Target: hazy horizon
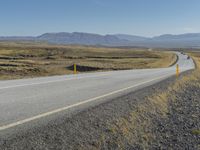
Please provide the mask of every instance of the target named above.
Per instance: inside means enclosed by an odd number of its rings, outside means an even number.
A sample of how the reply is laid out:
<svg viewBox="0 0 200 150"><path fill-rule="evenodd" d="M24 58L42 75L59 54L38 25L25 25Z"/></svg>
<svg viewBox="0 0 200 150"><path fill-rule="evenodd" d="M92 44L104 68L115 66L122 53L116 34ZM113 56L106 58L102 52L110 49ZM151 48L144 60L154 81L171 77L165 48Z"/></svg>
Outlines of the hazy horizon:
<svg viewBox="0 0 200 150"><path fill-rule="evenodd" d="M35 37L48 33L54 34L59 33L82 33L91 34L95 34L104 36L109 35L118 35L122 34L120 35L136 36L140 37L151 38L160 36L165 35L177 35L192 34L197 34L199 33L200 35L200 32L195 32L197 33L191 32L191 33L189 32L177 34L169 33L165 33L157 35L152 36L138 35L135 34L121 33L105 34L96 33L88 32L75 31L69 32L65 31L61 31L59 32L50 32L42 33L38 35L10 35L4 36L6 35L0 35L0 37Z"/></svg>

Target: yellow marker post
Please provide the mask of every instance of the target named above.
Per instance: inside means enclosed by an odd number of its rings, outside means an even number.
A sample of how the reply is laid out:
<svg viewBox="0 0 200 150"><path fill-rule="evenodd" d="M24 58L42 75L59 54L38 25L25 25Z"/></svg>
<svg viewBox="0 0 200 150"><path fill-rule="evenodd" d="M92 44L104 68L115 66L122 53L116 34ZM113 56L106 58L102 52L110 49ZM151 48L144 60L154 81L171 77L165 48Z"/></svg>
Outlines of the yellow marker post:
<svg viewBox="0 0 200 150"><path fill-rule="evenodd" d="M74 74L77 74L77 68L75 63L74 66Z"/></svg>
<svg viewBox="0 0 200 150"><path fill-rule="evenodd" d="M177 63L176 68L176 76L178 77L180 72L179 69L179 65Z"/></svg>

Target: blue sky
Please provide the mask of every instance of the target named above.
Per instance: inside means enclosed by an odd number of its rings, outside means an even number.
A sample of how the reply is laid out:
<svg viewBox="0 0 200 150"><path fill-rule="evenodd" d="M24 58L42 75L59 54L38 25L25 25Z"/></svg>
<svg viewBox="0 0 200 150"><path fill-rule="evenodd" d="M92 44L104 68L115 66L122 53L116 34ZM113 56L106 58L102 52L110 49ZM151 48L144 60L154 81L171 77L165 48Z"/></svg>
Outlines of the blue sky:
<svg viewBox="0 0 200 150"><path fill-rule="evenodd" d="M200 0L0 0L0 36L6 36L15 35L20 36L35 35L39 35L46 32L85 32L103 34L110 34L121 33L138 35L149 36L153 36L166 33L177 34L191 32L200 32Z"/></svg>

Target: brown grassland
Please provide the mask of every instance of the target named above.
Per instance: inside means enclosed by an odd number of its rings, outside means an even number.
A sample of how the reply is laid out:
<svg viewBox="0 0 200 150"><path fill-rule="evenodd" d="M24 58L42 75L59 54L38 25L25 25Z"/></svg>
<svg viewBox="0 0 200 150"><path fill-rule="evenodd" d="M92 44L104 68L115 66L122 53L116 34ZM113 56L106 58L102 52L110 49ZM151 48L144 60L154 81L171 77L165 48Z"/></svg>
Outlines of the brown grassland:
<svg viewBox="0 0 200 150"><path fill-rule="evenodd" d="M169 52L155 51L148 51L147 49L137 48L126 49L124 48L110 48L100 47L78 46L71 46L51 45L44 43L15 42L0 42L0 80L11 79L26 78L57 75L72 74L73 72L73 64L77 64L78 73L82 72L93 71L117 70L130 69L150 68L167 67L173 64L176 60L175 54Z"/></svg>

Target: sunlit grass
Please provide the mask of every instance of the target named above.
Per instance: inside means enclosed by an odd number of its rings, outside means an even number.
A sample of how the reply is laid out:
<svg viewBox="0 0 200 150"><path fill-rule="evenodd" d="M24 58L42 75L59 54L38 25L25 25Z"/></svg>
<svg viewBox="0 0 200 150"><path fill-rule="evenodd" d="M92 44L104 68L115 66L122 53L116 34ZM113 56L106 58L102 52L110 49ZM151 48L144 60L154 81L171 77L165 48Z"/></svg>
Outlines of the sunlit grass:
<svg viewBox="0 0 200 150"><path fill-rule="evenodd" d="M97 47L81 46L75 46L49 45L45 43L41 43L15 42L0 42L0 79L6 79L5 75L9 79L34 77L43 76L60 75L73 73L73 71L68 69L68 65L69 66L76 64L80 66L85 66L93 68L99 68L98 72L99 71L118 70L130 69L153 68L168 67L176 61L176 57L175 54L169 52L155 51L147 51L147 49L137 48L128 49L118 48ZM82 71L79 69L78 73Z"/></svg>

